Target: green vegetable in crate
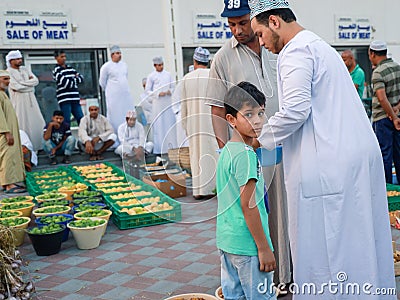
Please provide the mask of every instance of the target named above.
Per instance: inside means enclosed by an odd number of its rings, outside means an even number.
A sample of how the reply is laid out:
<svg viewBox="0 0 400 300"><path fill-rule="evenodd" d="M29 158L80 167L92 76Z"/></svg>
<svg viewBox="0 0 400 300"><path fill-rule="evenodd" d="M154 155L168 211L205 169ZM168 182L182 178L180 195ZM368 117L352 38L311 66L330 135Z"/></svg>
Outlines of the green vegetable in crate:
<svg viewBox="0 0 400 300"><path fill-rule="evenodd" d="M14 210L18 209L25 208L32 206L33 206L33 203L21 202L16 202L18 203L5 204L1 206L1 209L4 210Z"/></svg>
<svg viewBox="0 0 400 300"><path fill-rule="evenodd" d="M50 200L48 201L40 202L39 207L56 206L65 206L69 205L69 201L67 200Z"/></svg>
<svg viewBox="0 0 400 300"><path fill-rule="evenodd" d="M61 231L63 228L64 227L59 224L49 224L51 225L44 226L40 228L39 227L35 227L30 229L28 229L28 232L32 234L49 234Z"/></svg>
<svg viewBox="0 0 400 300"><path fill-rule="evenodd" d="M0 210L0 218L4 218L15 217L19 216L22 214L18 211L4 211Z"/></svg>
<svg viewBox="0 0 400 300"><path fill-rule="evenodd" d="M47 171L45 172L41 172L33 175L35 179L36 178L49 178L62 176L66 176L67 174L67 172L63 171Z"/></svg>
<svg viewBox="0 0 400 300"><path fill-rule="evenodd" d="M69 223L71 225L69 226L81 228L92 227L98 226L103 224L108 221L103 219L99 220L83 219L79 219L81 220L76 220Z"/></svg>
<svg viewBox="0 0 400 300"><path fill-rule="evenodd" d="M44 184L48 183L46 184L57 183L61 183L67 181L68 183L71 179L72 181L72 177L68 177L70 176L67 177L54 179L50 180L48 179L44 180L46 179L37 180L36 183L37 184Z"/></svg>
<svg viewBox="0 0 400 300"><path fill-rule="evenodd" d="M10 227L17 226L27 222L27 219L26 219L19 217L9 217L11 218L2 219L0 220L0 224L5 226Z"/></svg>
<svg viewBox="0 0 400 300"><path fill-rule="evenodd" d="M69 219L67 217L59 215L51 215L42 217L41 216L40 223L45 224L49 224L65 222Z"/></svg>
<svg viewBox="0 0 400 300"><path fill-rule="evenodd" d="M99 217L108 215L109 211L107 211L100 209L90 209L92 210L88 210L82 211L78 214L80 215L76 215L77 217L82 218Z"/></svg>

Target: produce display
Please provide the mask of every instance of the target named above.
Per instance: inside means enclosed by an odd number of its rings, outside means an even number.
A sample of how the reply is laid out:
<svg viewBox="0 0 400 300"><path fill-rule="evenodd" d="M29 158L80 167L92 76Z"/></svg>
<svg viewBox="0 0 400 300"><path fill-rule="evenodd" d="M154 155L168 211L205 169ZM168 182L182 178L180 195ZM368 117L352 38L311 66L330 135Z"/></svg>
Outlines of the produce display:
<svg viewBox="0 0 400 300"><path fill-rule="evenodd" d="M56 179L46 179L36 180L36 184L38 185L47 184L58 183L62 181L63 182L67 181L68 182L72 180L72 177L68 176L66 177L61 178L63 179L58 178Z"/></svg>
<svg viewBox="0 0 400 300"><path fill-rule="evenodd" d="M34 178L37 179L45 179L49 178L60 177L66 176L69 174L65 171L46 171L44 172L38 172L33 175Z"/></svg>
<svg viewBox="0 0 400 300"><path fill-rule="evenodd" d="M39 208L34 210L33 213L35 215L45 214L49 214L64 213L69 211L71 207L67 206L61 206L57 205L55 206L51 206Z"/></svg>
<svg viewBox="0 0 400 300"><path fill-rule="evenodd" d="M6 204L2 205L0 209L5 211L6 210L17 210L30 207L33 206L33 203L25 202L18 202L14 203Z"/></svg>
<svg viewBox="0 0 400 300"><path fill-rule="evenodd" d="M10 217L8 218L0 219L0 224L4 226L10 227L17 226L23 224L27 222L27 219L26 219L22 217Z"/></svg>
<svg viewBox="0 0 400 300"><path fill-rule="evenodd" d="M82 174L88 173L99 172L111 171L113 170L112 167L106 165L106 164L103 163L99 163L97 164L82 166L73 166L73 169Z"/></svg>
<svg viewBox="0 0 400 300"><path fill-rule="evenodd" d="M91 209L89 210L82 211L80 212L75 214L75 217L78 218L84 218L99 217L106 216L111 212L107 210L95 209Z"/></svg>
<svg viewBox="0 0 400 300"><path fill-rule="evenodd" d="M103 203L103 199L101 198L82 198L78 199L74 199L73 202L75 206L77 206L81 204L99 203Z"/></svg>
<svg viewBox="0 0 400 300"><path fill-rule="evenodd" d="M86 185L82 183L73 183L64 185L57 190L61 192L66 191L78 191L83 190L88 188L87 185Z"/></svg>
<svg viewBox="0 0 400 300"><path fill-rule="evenodd" d="M106 182L102 183L97 183L94 185L98 188L116 187L121 186L130 186L125 182Z"/></svg>
<svg viewBox="0 0 400 300"><path fill-rule="evenodd" d="M36 196L35 199L38 201L58 200L61 200L66 199L67 195L65 193L53 192L48 192L41 195Z"/></svg>
<svg viewBox="0 0 400 300"><path fill-rule="evenodd" d="M72 186L78 183L76 180L73 180L67 181L63 179L64 180L56 182L50 183L48 183L40 184L40 187L42 190L55 189L62 187L65 187Z"/></svg>
<svg viewBox="0 0 400 300"><path fill-rule="evenodd" d="M95 191L83 190L85 191L81 191L74 194L73 197L74 199L87 198L98 196L101 196L101 193L99 191Z"/></svg>
<svg viewBox="0 0 400 300"><path fill-rule="evenodd" d="M19 299L24 300L31 299L34 288L32 281L24 281L22 276L23 272L21 271L22 263L19 250L18 252L15 247L11 230L4 226L0 225L0 299Z"/></svg>
<svg viewBox="0 0 400 300"><path fill-rule="evenodd" d="M74 212L78 212L90 210L103 210L101 209L105 208L105 204L99 203L93 203L89 204L81 204L77 206L74 207Z"/></svg>
<svg viewBox="0 0 400 300"><path fill-rule="evenodd" d="M43 235L55 233L65 229L65 227L59 224L49 224L51 225L44 226L40 228L38 227L34 227L27 230L28 233L30 234Z"/></svg>
<svg viewBox="0 0 400 300"><path fill-rule="evenodd" d="M65 206L69 205L69 201L67 200L47 200L49 201L44 201L39 203L39 208L43 207L54 206Z"/></svg>
<svg viewBox="0 0 400 300"><path fill-rule="evenodd" d="M156 212L165 211L173 209L173 205L172 207L168 202L165 202L161 204L153 203L147 206L143 207L124 208L121 209L121 212L127 213L128 215L132 215L143 214L151 212Z"/></svg>
<svg viewBox="0 0 400 300"><path fill-rule="evenodd" d="M400 191L387 191L387 197L389 197L400 196Z"/></svg>
<svg viewBox="0 0 400 300"><path fill-rule="evenodd" d="M0 219L5 218L21 216L22 214L21 212L17 211L4 211L0 210Z"/></svg>
<svg viewBox="0 0 400 300"><path fill-rule="evenodd" d="M125 177L123 176L111 176L109 177L97 177L99 178L89 180L90 183L109 182L112 181L121 181L125 180Z"/></svg>
<svg viewBox="0 0 400 300"><path fill-rule="evenodd" d="M160 197L158 196L154 197L149 197L143 198L139 200L137 198L133 198L125 201L116 201L116 205L117 204L122 207L125 206L137 205L151 203L155 202L156 203L160 201Z"/></svg>
<svg viewBox="0 0 400 300"><path fill-rule="evenodd" d="M104 172L94 173L82 174L83 177L90 179L101 177L103 178L108 177L115 177L119 175L110 171L111 172Z"/></svg>
<svg viewBox="0 0 400 300"><path fill-rule="evenodd" d="M29 202L33 200L33 197L31 196L16 196L18 197L6 198L2 199L0 204L10 203L23 202Z"/></svg>
<svg viewBox="0 0 400 300"><path fill-rule="evenodd" d="M83 228L92 227L98 226L103 224L108 221L101 219L96 220L88 219L79 219L81 220L76 220L69 223L68 225L71 227Z"/></svg>
<svg viewBox="0 0 400 300"><path fill-rule="evenodd" d="M147 191L137 191L133 192L125 193L120 193L116 195L111 195L110 198L114 200L130 198L132 198L132 196L138 197L145 196L150 196L151 194L151 192Z"/></svg>
<svg viewBox="0 0 400 300"><path fill-rule="evenodd" d="M65 216L61 215L49 215L40 218L40 223L44 224L48 224L59 223L65 222L69 220L70 219Z"/></svg>

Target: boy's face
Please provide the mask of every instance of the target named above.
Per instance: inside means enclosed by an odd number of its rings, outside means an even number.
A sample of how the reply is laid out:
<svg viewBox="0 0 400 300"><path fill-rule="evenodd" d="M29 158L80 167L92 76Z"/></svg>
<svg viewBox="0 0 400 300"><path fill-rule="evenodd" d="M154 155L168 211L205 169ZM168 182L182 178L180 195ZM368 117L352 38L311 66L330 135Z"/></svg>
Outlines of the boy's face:
<svg viewBox="0 0 400 300"><path fill-rule="evenodd" d="M128 126L131 127L135 126L136 120L136 118L132 118L134 117L130 118L126 118Z"/></svg>
<svg viewBox="0 0 400 300"><path fill-rule="evenodd" d="M227 115L230 116L228 120L233 127L238 131L243 138L255 138L259 136L265 121L265 109L264 105L262 106L258 106L253 107L246 103L242 107L237 113L236 118L231 115Z"/></svg>
<svg viewBox="0 0 400 300"><path fill-rule="evenodd" d="M52 121L58 123L60 126L64 120L64 117L63 116L59 116L57 115L52 117Z"/></svg>

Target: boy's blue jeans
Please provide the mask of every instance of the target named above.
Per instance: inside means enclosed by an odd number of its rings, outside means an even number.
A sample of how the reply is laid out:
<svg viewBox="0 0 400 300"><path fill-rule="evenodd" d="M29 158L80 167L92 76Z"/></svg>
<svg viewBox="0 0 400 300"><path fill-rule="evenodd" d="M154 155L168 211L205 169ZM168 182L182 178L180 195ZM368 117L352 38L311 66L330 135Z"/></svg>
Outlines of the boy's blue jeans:
<svg viewBox="0 0 400 300"><path fill-rule="evenodd" d="M62 155L62 154L70 156L72 155L72 152L75 148L75 138L71 135L69 136L68 136L66 140L60 149L57 150L56 154L58 155ZM43 140L43 149L50 157L51 151L52 149L56 147L56 146L50 139L46 140Z"/></svg>
<svg viewBox="0 0 400 300"><path fill-rule="evenodd" d="M275 288L273 286L273 276L274 272L261 272L259 269L259 261L258 256L249 256L229 254L219 249L221 264L221 285L225 300L250 300L267 299L276 300Z"/></svg>

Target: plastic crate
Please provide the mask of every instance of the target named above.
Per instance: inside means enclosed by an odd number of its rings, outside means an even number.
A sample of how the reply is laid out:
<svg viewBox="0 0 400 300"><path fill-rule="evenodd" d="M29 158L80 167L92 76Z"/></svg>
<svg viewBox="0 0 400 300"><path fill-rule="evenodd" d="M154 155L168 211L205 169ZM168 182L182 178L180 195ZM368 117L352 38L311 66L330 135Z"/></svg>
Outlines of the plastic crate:
<svg viewBox="0 0 400 300"><path fill-rule="evenodd" d="M393 211L400 210L400 195L398 196L388 196L388 203L389 211ZM387 182L386 186L386 190L389 191L395 191L400 192L400 186L398 185L388 184Z"/></svg>
<svg viewBox="0 0 400 300"><path fill-rule="evenodd" d="M126 213L117 212L113 212L111 218L114 223L120 230L137 228L151 226L168 223L181 221L181 207L179 203L172 203L173 209L165 211L161 211L154 213L149 213L134 215L129 215Z"/></svg>

